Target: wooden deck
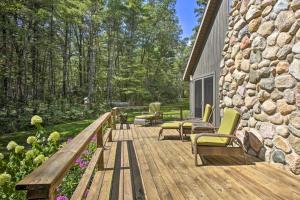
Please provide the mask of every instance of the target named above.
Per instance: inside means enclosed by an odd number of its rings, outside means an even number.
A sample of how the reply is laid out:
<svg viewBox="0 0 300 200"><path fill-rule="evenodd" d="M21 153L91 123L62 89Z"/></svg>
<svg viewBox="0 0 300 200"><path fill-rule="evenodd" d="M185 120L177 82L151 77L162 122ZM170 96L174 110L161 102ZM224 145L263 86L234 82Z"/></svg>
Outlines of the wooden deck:
<svg viewBox="0 0 300 200"><path fill-rule="evenodd" d="M206 159L208 165L197 167L194 164L194 157L191 151L190 141L184 142L180 141L176 130L168 130L164 131L164 135L170 135L163 140L159 141L157 139L159 128L155 127L137 127L131 126L130 129L118 129L113 132L113 142L108 142L104 152L105 162L105 170L97 172L93 182L87 199L123 199L127 200L134 199L147 199L151 200L158 199L253 199L300 199L300 177L296 176L273 165L250 158L251 164L244 165L242 159L230 157L226 158L222 157L210 157Z"/></svg>

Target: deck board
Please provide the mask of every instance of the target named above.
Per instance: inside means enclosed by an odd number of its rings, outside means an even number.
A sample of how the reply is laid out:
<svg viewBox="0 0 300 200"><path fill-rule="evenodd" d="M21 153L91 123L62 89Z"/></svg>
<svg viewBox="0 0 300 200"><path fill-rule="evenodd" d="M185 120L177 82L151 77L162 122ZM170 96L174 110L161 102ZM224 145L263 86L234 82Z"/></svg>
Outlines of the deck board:
<svg viewBox="0 0 300 200"><path fill-rule="evenodd" d="M129 130L125 127L113 131L113 142L110 143L109 150L105 151L105 156L108 156L104 172L95 178L102 177L103 181L98 181L101 186L100 194L98 199L147 199L151 200L162 199L162 200L169 199L202 199L206 200L217 199L300 199L300 177L266 162L260 162L258 159L248 156L249 163L245 165L242 158L234 157L206 157L205 166L194 166L194 156L191 151L191 146L189 141L182 142L179 138L177 130L165 130L164 133L166 139L158 141L157 139L159 127L139 127L131 125Z"/></svg>

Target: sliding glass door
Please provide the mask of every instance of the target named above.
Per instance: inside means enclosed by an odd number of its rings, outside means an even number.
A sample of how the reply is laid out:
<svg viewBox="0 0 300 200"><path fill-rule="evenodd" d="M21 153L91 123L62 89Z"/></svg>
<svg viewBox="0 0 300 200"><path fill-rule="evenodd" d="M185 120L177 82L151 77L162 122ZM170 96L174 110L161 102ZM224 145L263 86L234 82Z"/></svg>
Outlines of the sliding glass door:
<svg viewBox="0 0 300 200"><path fill-rule="evenodd" d="M209 75L211 76L206 76L195 81L195 117L199 117L201 118L206 104L214 105L214 90L215 92L214 83L214 75Z"/></svg>

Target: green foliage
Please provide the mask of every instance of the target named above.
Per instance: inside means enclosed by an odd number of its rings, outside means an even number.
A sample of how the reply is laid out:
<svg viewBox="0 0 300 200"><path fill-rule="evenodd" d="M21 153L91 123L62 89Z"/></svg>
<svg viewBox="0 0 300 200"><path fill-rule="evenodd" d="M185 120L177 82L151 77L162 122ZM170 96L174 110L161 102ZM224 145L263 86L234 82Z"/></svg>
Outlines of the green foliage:
<svg viewBox="0 0 300 200"><path fill-rule="evenodd" d="M40 165L46 161L49 157L66 144L72 140L69 137L68 141L60 145L61 134L59 132L55 131L49 134L47 132L42 126L42 118L38 116L33 116L31 120L32 124L36 127L36 132L34 136L29 136L26 141L28 148L25 149L24 146L19 145L14 141L10 141L7 146L9 153L5 155L0 152L0 198L3 199L15 200L16 199L21 200L26 198L25 192L15 190L15 184ZM84 172L96 149L96 138L93 138L93 141L89 144L88 148L76 161L74 165L70 170L59 187L57 189L58 196L64 196L71 197L71 196L80 180L81 176Z"/></svg>
<svg viewBox="0 0 300 200"><path fill-rule="evenodd" d="M182 74L187 58L185 51L188 42L180 38L181 29L179 25L175 10L175 0L154 1L136 0L116 0L110 1L106 0L94 1L90 0L82 1L78 0L12 1L5 0L0 3L1 14L0 19L0 91L0 126L5 128L4 132L29 128L25 122L28 117L34 115L41 115L47 125L65 120L77 120L90 113L99 113L99 109L110 107L113 101L125 101L135 105L153 101L169 102L178 100L184 95L187 87L181 81Z"/></svg>
<svg viewBox="0 0 300 200"><path fill-rule="evenodd" d="M25 147L17 144L15 141L10 141L7 146L9 153L5 156L2 154L0 161L0 197L3 199L25 199L25 193L15 191L15 184L40 165L48 159L48 157L58 150L59 146L59 139L60 135L58 132L52 133L48 138L48 134L45 131L42 126L42 118L36 115L31 118L31 123L36 127L36 131L35 136L29 136L27 139L27 143L30 147L29 149L25 149Z"/></svg>

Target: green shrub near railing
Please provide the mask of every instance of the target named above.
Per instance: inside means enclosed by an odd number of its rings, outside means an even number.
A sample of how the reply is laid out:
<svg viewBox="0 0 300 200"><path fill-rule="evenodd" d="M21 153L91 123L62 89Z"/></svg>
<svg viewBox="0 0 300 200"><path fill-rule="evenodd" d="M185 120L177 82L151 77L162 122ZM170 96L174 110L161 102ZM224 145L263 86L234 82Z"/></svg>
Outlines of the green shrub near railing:
<svg viewBox="0 0 300 200"><path fill-rule="evenodd" d="M0 153L0 199L17 200L26 200L26 192L22 191L16 191L15 189L16 183L22 179L43 163L45 161L67 143L71 141L70 137L65 143L60 143L60 134L55 131L49 134L45 130L42 125L43 119L36 115L31 118L31 124L35 126L36 129L35 134L28 137L26 143L29 148L26 148L22 145L17 144L15 141L10 141L7 145L7 154ZM71 196L80 180L81 176L84 172L96 148L96 138L93 138L93 140L89 145L86 151L78 158L60 186L57 189L57 199L62 199L67 200Z"/></svg>

